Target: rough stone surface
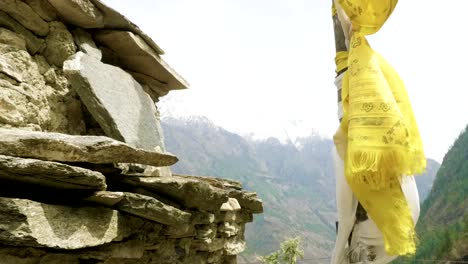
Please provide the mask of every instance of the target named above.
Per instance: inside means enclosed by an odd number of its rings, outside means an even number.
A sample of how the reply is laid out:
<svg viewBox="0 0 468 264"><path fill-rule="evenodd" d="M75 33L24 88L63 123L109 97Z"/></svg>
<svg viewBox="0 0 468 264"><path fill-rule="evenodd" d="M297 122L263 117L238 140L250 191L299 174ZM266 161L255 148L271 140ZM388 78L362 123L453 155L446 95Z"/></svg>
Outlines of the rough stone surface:
<svg viewBox="0 0 468 264"><path fill-rule="evenodd" d="M40 186L45 186L59 188L82 189L93 189L102 190L106 188L105 178L101 173L92 171L82 168L76 167L54 162L31 159L26 159L1 155L0 156L0 179L5 179L15 182L23 182L31 184L36 184Z"/></svg>
<svg viewBox="0 0 468 264"><path fill-rule="evenodd" d="M37 35L42 36L46 36L49 31L49 27L47 23L35 12L33 10L30 6L23 2L19 0L2 0L0 3L0 10L2 10L9 14L13 18L20 23L26 28L32 31Z"/></svg>
<svg viewBox="0 0 468 264"><path fill-rule="evenodd" d="M241 253L245 250L246 246L246 244L245 240L242 239L237 237L234 237L227 239L225 246L224 245L225 253L228 255L236 255Z"/></svg>
<svg viewBox="0 0 468 264"><path fill-rule="evenodd" d="M150 95L153 100L153 101L158 102L160 97L167 95L169 93L169 89L167 88L167 84L166 84L147 75L139 73L129 71L129 72L135 79L137 81L141 84L145 91Z"/></svg>
<svg viewBox="0 0 468 264"><path fill-rule="evenodd" d="M87 32L79 28L76 29L72 31L76 45L78 46L79 50L94 58L98 60L101 60L102 56L102 52L97 47L90 33Z"/></svg>
<svg viewBox="0 0 468 264"><path fill-rule="evenodd" d="M188 83L165 62L140 36L128 31L121 31L101 30L94 34L96 41L105 46L106 46L118 54L119 60L123 67L131 71L147 75L164 83L167 84L167 88L171 90L178 89L183 89L188 87Z"/></svg>
<svg viewBox="0 0 468 264"><path fill-rule="evenodd" d="M0 43L3 44L22 50L26 50L26 42L24 38L20 35L14 32L4 28L0 28Z"/></svg>
<svg viewBox="0 0 468 264"><path fill-rule="evenodd" d="M98 136L75 136L57 133L51 133L19 130L17 129L4 129L0 128L0 154L14 156L35 158L47 160L70 162L87 162L101 164L107 163L130 162L159 166L165 166L174 164L178 159L174 156L157 152L152 152L134 148L126 144L106 137Z"/></svg>
<svg viewBox="0 0 468 264"><path fill-rule="evenodd" d="M63 19L68 23L84 28L102 28L104 25L103 16L99 9L89 0L48 0L53 7L58 11Z"/></svg>
<svg viewBox="0 0 468 264"><path fill-rule="evenodd" d="M180 210L171 206L165 204L161 202L154 198L138 194L129 193L125 193L124 198L118 203L114 207L122 211L139 216L143 218L158 222L167 225L181 225L186 224L190 222L191 214Z"/></svg>
<svg viewBox="0 0 468 264"><path fill-rule="evenodd" d="M103 191L100 191L96 192L92 195L83 199L86 201L92 202L104 205L110 207L116 204L122 200L124 196L124 192L115 192Z"/></svg>
<svg viewBox="0 0 468 264"><path fill-rule="evenodd" d="M106 5L100 0L91 0L92 3L101 11L104 16L104 22L105 28L125 30L130 31L141 36L150 47L159 54L164 54L164 51L147 35L136 25L130 21L124 16L113 9Z"/></svg>
<svg viewBox="0 0 468 264"><path fill-rule="evenodd" d="M263 213L263 205L261 199L258 198L256 193L254 192L247 192L234 190L229 193L229 197L236 198L238 201L241 207L246 209L252 213L258 214L259 213Z"/></svg>
<svg viewBox="0 0 468 264"><path fill-rule="evenodd" d="M46 44L46 48L44 52L44 55L49 63L61 68L65 60L66 60L76 52L76 48L74 42L73 37L64 24L60 22L55 21L50 23L50 31L49 35L45 38Z"/></svg>
<svg viewBox="0 0 468 264"><path fill-rule="evenodd" d="M51 21L57 20L57 14L55 10L50 4L47 0L22 0L24 1L33 9L35 13L37 13L40 17L46 21L50 22Z"/></svg>
<svg viewBox="0 0 468 264"><path fill-rule="evenodd" d="M222 204L228 201L227 192L221 189L212 186L205 182L192 179L188 179L183 177L175 175L171 177L128 177L122 178L122 182L135 186L139 186L159 194L162 194L173 199L187 208L191 208L215 212L220 210Z"/></svg>
<svg viewBox="0 0 468 264"><path fill-rule="evenodd" d="M45 79L41 74L41 70L38 62L28 54L28 52L12 45L0 44L0 126L25 127L34 130L40 130L45 129L55 131L68 132L68 122L67 117L71 117L67 107L67 102L69 102L68 90L66 84L54 84L53 87L47 84ZM47 70L55 71L48 66ZM42 56L35 56L39 58Z"/></svg>
<svg viewBox="0 0 468 264"><path fill-rule="evenodd" d="M0 198L0 239L0 243L7 245L18 246L43 246L51 248L72 249L76 249L95 246L114 241L120 241L130 234L131 228L130 222L125 228L125 219L120 213L114 210L102 208L82 207L78 208L63 206L44 204L24 199Z"/></svg>
<svg viewBox="0 0 468 264"><path fill-rule="evenodd" d="M37 52L41 52L44 48L45 47L44 42L45 41L37 37L32 33L16 21L9 16L5 12L1 11L0 11L0 26L8 29L17 33L21 35L25 38L27 46L28 51L32 54L36 54Z"/></svg>
<svg viewBox="0 0 468 264"><path fill-rule="evenodd" d="M154 150L158 148L162 151L165 151L162 129L157 119L157 111L155 106L149 95L145 93L140 85L127 73L116 67L102 63L98 60L83 53L79 52L64 64L64 69L71 83L90 112L109 137L126 142L133 146L150 150Z"/></svg>
<svg viewBox="0 0 468 264"><path fill-rule="evenodd" d="M222 205L220 209L221 212L226 211L236 211L241 210L241 207L237 199L233 198L229 198L227 202L223 204Z"/></svg>

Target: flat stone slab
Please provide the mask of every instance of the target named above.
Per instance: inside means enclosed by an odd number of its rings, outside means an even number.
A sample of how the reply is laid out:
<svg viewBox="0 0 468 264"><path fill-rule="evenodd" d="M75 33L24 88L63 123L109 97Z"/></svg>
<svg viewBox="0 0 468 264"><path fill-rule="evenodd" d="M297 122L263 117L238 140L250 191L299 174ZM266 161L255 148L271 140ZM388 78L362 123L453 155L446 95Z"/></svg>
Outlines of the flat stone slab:
<svg viewBox="0 0 468 264"><path fill-rule="evenodd" d="M109 48L118 54L119 64L123 67L131 71L144 74L162 82L166 84L168 90L180 89L184 89L188 87L188 83L159 56L140 36L129 31L105 30L100 30L95 33L94 36L97 42Z"/></svg>
<svg viewBox="0 0 468 264"><path fill-rule="evenodd" d="M253 192L249 192L243 191L234 190L229 193L229 197L235 198L239 203L242 208L247 210L252 213L256 214L263 213L263 205L262 200L258 198L257 193Z"/></svg>
<svg viewBox="0 0 468 264"><path fill-rule="evenodd" d="M126 220L124 216L115 210L99 207L100 208L84 207L71 207L46 204L24 199L4 198L0 197L0 243L5 245L43 247L62 249L77 249L96 246L115 241L120 241L131 234L133 226L129 223L126 224Z"/></svg>
<svg viewBox="0 0 468 264"><path fill-rule="evenodd" d="M34 159L26 159L1 155L0 156L0 179L3 179L15 182L21 182L62 189L81 189L102 190L106 189L105 177L101 173L78 167L71 166L55 162L45 161Z"/></svg>
<svg viewBox="0 0 468 264"><path fill-rule="evenodd" d="M165 150L162 129L157 118L158 113L153 101L150 97L143 89L139 83L135 81L131 75L121 69L111 65L105 64L94 58L81 52L80 51L64 63L64 71L74 89L75 89L91 114L108 136L127 143L133 146L149 150L154 150L158 148L163 151Z"/></svg>
<svg viewBox="0 0 468 264"><path fill-rule="evenodd" d="M205 211L214 212L219 211L222 205L223 204L228 201L228 193L222 189L214 187L202 180L198 180L174 175L170 177L141 177L133 176L123 177L120 179L123 183L144 188L152 192L168 197L187 208L199 209Z"/></svg>
<svg viewBox="0 0 468 264"><path fill-rule="evenodd" d="M103 15L97 7L89 0L48 0L52 6L54 6L57 11L68 23L84 28L100 28L104 27L104 20Z"/></svg>
<svg viewBox="0 0 468 264"><path fill-rule="evenodd" d="M30 6L22 1L18 0L2 0L0 3L0 10L2 10L9 14L10 16L20 23L26 28L33 32L37 35L41 36L45 36L49 33L49 28L48 23L41 18Z"/></svg>
<svg viewBox="0 0 468 264"><path fill-rule="evenodd" d="M100 191L96 192L92 195L83 199L86 201L92 202L104 205L110 207L116 204L122 200L124 196L124 194L125 193L121 192Z"/></svg>
<svg viewBox="0 0 468 264"><path fill-rule="evenodd" d="M0 155L34 158L45 160L67 162L84 162L100 164L111 163L134 163L158 166L168 166L172 165L178 161L177 157L170 154L153 151L149 151L132 147L125 143L101 136L76 136L58 133L28 131L16 129L8 129L0 128Z"/></svg>
<svg viewBox="0 0 468 264"><path fill-rule="evenodd" d="M22 35L25 39L28 51L32 54L37 54L35 53L39 52L45 47L44 40L37 37L31 32L19 23L10 17L9 15L2 11L0 11L0 26L6 28L19 34Z"/></svg>
<svg viewBox="0 0 468 264"><path fill-rule="evenodd" d="M174 207L167 205L156 199L148 196L138 194L130 193L124 193L124 196L121 201L114 206L116 209L150 220L163 224L168 225L184 225L190 223L191 214L183 211Z"/></svg>

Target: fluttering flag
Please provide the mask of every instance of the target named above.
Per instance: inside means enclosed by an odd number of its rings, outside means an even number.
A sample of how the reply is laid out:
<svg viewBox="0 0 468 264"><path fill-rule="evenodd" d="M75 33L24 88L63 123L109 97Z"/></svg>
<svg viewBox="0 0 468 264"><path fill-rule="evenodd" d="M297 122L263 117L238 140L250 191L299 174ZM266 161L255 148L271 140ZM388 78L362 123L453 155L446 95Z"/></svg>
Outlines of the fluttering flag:
<svg viewBox="0 0 468 264"><path fill-rule="evenodd" d="M349 52L338 52L336 58L337 70L348 68L343 78L342 85L343 117L340 126L347 143L345 154L345 177L354 194L383 234L386 252L390 255L404 255L416 253L414 222L409 207L400 185L405 176L420 174L425 170L426 160L419 132L404 83L390 64L380 55L371 48L365 36L378 32L392 13L398 1L394 0L335 0L336 10L344 15L351 25L350 32L345 32L349 37Z"/></svg>

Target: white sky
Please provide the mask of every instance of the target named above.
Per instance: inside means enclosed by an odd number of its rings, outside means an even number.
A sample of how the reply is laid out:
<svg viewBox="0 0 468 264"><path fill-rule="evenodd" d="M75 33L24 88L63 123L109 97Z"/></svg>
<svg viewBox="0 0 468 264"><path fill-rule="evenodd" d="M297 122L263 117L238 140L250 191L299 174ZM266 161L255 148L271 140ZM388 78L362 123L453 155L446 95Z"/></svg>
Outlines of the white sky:
<svg viewBox="0 0 468 264"><path fill-rule="evenodd" d="M166 51L165 60L190 82L191 89L172 92L159 104L163 114L168 111L181 115L204 115L228 130L241 133L252 133L258 137L274 136L284 138L286 130L290 136L306 135L315 130L328 137L332 136L338 124L336 116L336 89L333 84L334 76L334 42L330 6L332 0L103 0L108 4L129 18L151 37ZM468 122L468 85L466 80L468 55L467 20L468 0L406 0L399 3L394 13L382 30L370 38L371 45L395 67L407 86L425 145L427 155L440 161L448 148Z"/></svg>

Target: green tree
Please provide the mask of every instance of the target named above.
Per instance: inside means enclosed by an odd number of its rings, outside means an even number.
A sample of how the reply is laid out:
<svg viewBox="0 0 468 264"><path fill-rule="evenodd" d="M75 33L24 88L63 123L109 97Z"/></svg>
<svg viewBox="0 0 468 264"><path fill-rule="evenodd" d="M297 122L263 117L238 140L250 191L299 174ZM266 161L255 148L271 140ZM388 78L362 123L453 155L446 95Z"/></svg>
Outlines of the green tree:
<svg viewBox="0 0 468 264"><path fill-rule="evenodd" d="M267 256L262 257L258 258L265 264L296 264L298 258L303 259L304 253L300 246L301 240L298 236L295 238L289 239L283 242L280 247L280 250L274 252Z"/></svg>

